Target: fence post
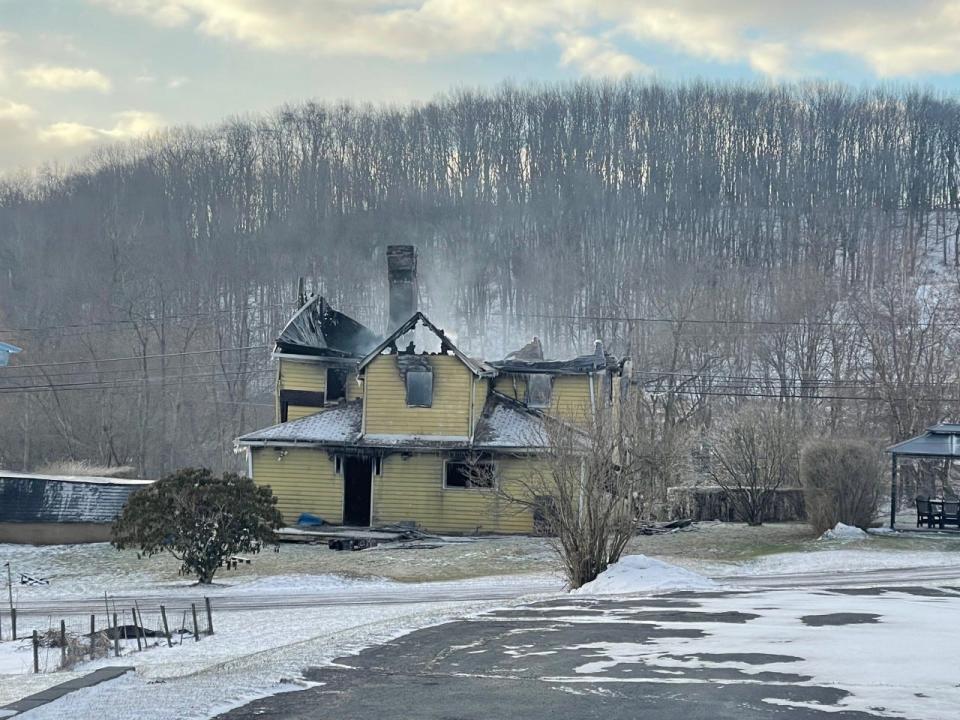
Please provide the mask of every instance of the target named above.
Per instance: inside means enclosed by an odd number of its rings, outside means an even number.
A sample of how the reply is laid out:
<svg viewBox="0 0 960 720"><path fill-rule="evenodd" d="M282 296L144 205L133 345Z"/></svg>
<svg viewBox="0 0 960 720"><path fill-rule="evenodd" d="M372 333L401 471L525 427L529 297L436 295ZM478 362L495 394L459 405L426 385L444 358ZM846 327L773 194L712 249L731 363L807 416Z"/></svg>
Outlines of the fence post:
<svg viewBox="0 0 960 720"><path fill-rule="evenodd" d="M12 607L11 612L12 638L13 640L17 640L17 609Z"/></svg>
<svg viewBox="0 0 960 720"><path fill-rule="evenodd" d="M198 628L198 621L196 605L197 604L193 603L191 605L193 625L193 630L195 642L200 642L200 636Z"/></svg>
<svg viewBox="0 0 960 720"><path fill-rule="evenodd" d="M160 605L160 610L164 629L164 633L168 644L168 647L172 647L172 643L168 625L166 613L164 605Z"/></svg>
<svg viewBox="0 0 960 720"><path fill-rule="evenodd" d="M120 652L119 643L119 633L117 613L113 613L112 616L113 623L114 647L114 651L115 657L119 657Z"/></svg>
<svg viewBox="0 0 960 720"><path fill-rule="evenodd" d="M96 645L95 640L96 634L95 627L95 614L91 614L90 619L90 653L91 659L95 659L95 651Z"/></svg>
<svg viewBox="0 0 960 720"><path fill-rule="evenodd" d="M136 612L135 608L131 608L132 615L134 627L134 635L137 643L138 651L142 650L142 646L140 636L140 631L137 620Z"/></svg>
<svg viewBox="0 0 960 720"><path fill-rule="evenodd" d="M65 620L61 619L60 624L61 659L61 669L66 665L67 651Z"/></svg>
<svg viewBox="0 0 960 720"><path fill-rule="evenodd" d="M209 635L214 635L214 628L212 618L212 614L211 603L209 597L204 597L207 617L208 627L207 631Z"/></svg>
<svg viewBox="0 0 960 720"><path fill-rule="evenodd" d="M39 643L38 632L34 628L32 637L33 655L33 659L34 673L37 674L39 673Z"/></svg>
<svg viewBox="0 0 960 720"><path fill-rule="evenodd" d="M0 641L2 641L2 612L0 612Z"/></svg>

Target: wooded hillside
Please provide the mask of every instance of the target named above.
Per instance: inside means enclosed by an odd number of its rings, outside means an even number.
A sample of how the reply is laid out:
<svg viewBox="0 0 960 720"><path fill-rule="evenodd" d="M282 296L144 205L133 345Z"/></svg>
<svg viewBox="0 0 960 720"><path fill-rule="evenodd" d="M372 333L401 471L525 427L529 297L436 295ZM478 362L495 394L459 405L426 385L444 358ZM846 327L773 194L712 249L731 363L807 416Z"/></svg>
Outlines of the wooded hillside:
<svg viewBox="0 0 960 720"><path fill-rule="evenodd" d="M915 90L853 91L845 88L662 84L632 81L455 93L427 104L397 108L309 103L206 130L179 129L136 146L111 147L70 172L7 179L0 187L0 338L25 349L0 376L0 466L18 469L65 457L132 466L149 477L185 464L236 467L232 437L271 420L273 380L268 346L294 307L298 275L335 306L380 330L386 313L384 246L392 242L417 244L421 260L421 307L468 351L494 359L538 334L554 357L589 351L598 336L614 352L631 356L652 413L667 430L708 428L726 408L752 396L776 399L806 427L899 439L960 408L957 268L960 250L960 102Z"/></svg>

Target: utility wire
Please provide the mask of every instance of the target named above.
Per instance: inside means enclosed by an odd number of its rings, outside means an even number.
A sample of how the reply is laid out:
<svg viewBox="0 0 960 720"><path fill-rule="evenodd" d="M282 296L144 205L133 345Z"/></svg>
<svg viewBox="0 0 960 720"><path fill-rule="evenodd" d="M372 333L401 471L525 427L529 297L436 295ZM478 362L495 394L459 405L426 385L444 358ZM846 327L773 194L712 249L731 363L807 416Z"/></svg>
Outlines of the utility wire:
<svg viewBox="0 0 960 720"><path fill-rule="evenodd" d="M105 358L99 358L84 360L65 361L46 363L20 364L9 366L18 369L40 367L56 367L113 362L142 361L152 359L182 357L229 352L270 349L274 345L257 345L176 352L170 353L148 354L136 356Z"/></svg>

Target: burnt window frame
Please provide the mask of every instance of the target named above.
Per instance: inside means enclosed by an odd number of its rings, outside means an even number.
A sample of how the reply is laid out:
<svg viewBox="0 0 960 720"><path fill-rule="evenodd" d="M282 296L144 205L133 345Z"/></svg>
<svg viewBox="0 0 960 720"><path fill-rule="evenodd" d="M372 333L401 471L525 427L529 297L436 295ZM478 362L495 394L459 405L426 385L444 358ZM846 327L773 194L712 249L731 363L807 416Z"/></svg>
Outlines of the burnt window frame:
<svg viewBox="0 0 960 720"><path fill-rule="evenodd" d="M331 367L326 368L326 403L330 404L347 399L347 387L349 380L350 372L349 368ZM331 386L331 374L334 373L341 375L343 380L342 385L342 394L335 397L331 396L330 390Z"/></svg>
<svg viewBox="0 0 960 720"><path fill-rule="evenodd" d="M407 407L424 408L431 408L434 391L434 374L432 368L411 368L406 371L404 379L405 389L405 401ZM411 402L411 375L425 375L429 377L429 397L426 403L418 402Z"/></svg>
<svg viewBox="0 0 960 720"><path fill-rule="evenodd" d="M553 391L553 377L548 374L533 373L527 375L525 383L524 402L529 408L538 409L546 409L551 408ZM545 403L538 403L531 402L531 381L536 379L540 382L546 382L548 389L547 397Z"/></svg>
<svg viewBox="0 0 960 720"><path fill-rule="evenodd" d="M492 458L482 458L472 462L466 458L450 457L444 458L442 470L442 488L446 490L491 492L496 490L499 481L498 472L498 463ZM490 485L472 485L468 474L463 485L448 485L448 469L451 465L472 466L486 465L490 467Z"/></svg>
<svg viewBox="0 0 960 720"><path fill-rule="evenodd" d="M281 389L279 395L280 423L288 422L288 412L290 406L310 407L314 407L320 410L325 406L326 394L321 392Z"/></svg>

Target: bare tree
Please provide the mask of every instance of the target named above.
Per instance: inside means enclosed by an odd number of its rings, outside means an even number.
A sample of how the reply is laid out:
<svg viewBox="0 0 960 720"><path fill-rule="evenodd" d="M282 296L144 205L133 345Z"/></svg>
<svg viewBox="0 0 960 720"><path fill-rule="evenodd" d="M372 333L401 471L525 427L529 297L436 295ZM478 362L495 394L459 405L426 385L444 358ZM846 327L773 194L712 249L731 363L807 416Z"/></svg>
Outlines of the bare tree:
<svg viewBox="0 0 960 720"><path fill-rule="evenodd" d="M786 419L785 415L770 407L749 406L734 415L730 422L717 431L710 450L710 475L723 490L737 515L749 525L761 525L767 518L776 493L782 487L797 484L798 463L796 442L792 426Z"/></svg>
<svg viewBox="0 0 960 720"><path fill-rule="evenodd" d="M525 477L509 485L500 484L497 491L508 501L532 512L537 526L548 539L561 560L570 586L576 588L592 580L611 564L618 561L626 545L635 534L642 515L649 475L643 472L645 459L635 449L637 426L633 417L617 416L611 408L602 408L594 416L594 421L582 427L546 420L542 441L546 449L543 455L530 461L530 470Z"/></svg>

